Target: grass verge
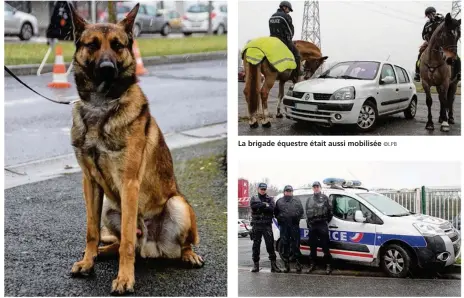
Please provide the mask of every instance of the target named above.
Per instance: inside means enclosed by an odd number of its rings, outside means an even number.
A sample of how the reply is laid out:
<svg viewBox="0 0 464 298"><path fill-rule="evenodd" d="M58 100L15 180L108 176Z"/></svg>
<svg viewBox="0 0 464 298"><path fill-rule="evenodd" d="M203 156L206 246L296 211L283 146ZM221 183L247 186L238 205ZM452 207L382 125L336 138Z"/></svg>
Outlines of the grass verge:
<svg viewBox="0 0 464 298"><path fill-rule="evenodd" d="M164 39L166 38L140 39L137 40L142 57L159 56L182 54L197 53L227 50L227 35L219 36L207 36L180 38ZM47 44L27 43L7 43L4 45L5 57L5 65L40 64L48 49ZM73 42L59 42L63 49L64 58L65 62L71 62L75 50ZM50 54L47 63L54 63L54 54Z"/></svg>
<svg viewBox="0 0 464 298"><path fill-rule="evenodd" d="M421 83L419 82L414 82L415 85L417 90L417 93L424 93L424 91ZM461 95L461 84L459 81L456 93L456 95ZM436 94L437 92L435 87L432 87L431 89L431 93Z"/></svg>

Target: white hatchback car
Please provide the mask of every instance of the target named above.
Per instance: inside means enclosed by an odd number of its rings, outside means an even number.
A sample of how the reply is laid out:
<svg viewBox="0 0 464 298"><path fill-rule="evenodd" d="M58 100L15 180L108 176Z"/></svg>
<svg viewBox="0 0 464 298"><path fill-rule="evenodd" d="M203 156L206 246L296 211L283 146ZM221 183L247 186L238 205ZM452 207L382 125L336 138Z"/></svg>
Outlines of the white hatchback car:
<svg viewBox="0 0 464 298"><path fill-rule="evenodd" d="M355 124L360 131L367 131L374 128L379 116L388 115L403 112L407 120L415 117L417 105L417 99L416 88L413 81L407 71L402 67L387 61L346 61L338 63L323 73L319 77L298 83L291 87L283 99L284 111L286 118L298 121L308 121L331 126L337 124Z"/></svg>
<svg viewBox="0 0 464 298"><path fill-rule="evenodd" d="M187 36L193 33L208 33L208 24L209 20L208 15L208 4L204 3L198 3L190 6L183 17L183 25L182 32ZM221 35L227 32L227 25L228 21L227 12L227 4L213 4L211 15L212 21L212 31L218 35Z"/></svg>
<svg viewBox="0 0 464 298"><path fill-rule="evenodd" d="M389 277L406 277L409 272L416 268L435 270L453 265L460 256L461 240L460 232L454 228L450 222L443 219L421 214L415 214L389 198L383 195L362 187L360 181L347 181L343 179L329 178L322 181L330 187L322 188L322 193L328 196L332 203L333 217L329 224L330 252L334 259L353 261L357 263L374 266L380 266ZM307 225L306 218L304 214L300 222L300 247L302 254L309 255L310 251L309 247L311 232ZM312 189L296 189L293 193L294 198L300 200L306 213L306 202L313 194ZM278 223L274 218L273 223L273 232L276 243L276 250L281 254L280 230ZM276 202L284 196L280 193L276 198ZM323 256L322 250L318 248L318 256Z"/></svg>

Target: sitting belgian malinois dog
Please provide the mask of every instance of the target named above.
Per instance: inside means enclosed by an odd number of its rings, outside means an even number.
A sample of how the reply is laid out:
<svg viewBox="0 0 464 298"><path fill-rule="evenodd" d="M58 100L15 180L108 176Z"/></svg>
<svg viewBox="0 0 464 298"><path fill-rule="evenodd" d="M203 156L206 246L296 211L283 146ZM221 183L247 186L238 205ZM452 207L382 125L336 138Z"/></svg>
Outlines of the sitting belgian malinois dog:
<svg viewBox="0 0 464 298"><path fill-rule="evenodd" d="M171 153L155 120L150 114L147 100L137 83L135 72L136 62L132 49L134 39L133 26L139 7L138 3L121 22L114 24L89 24L72 9L76 49L74 56L75 81L80 99L74 106L71 136L75 154L83 173L83 188L87 217L86 245L83 259L74 264L71 271L73 275L86 275L92 270L96 255L119 253L119 272L112 284L112 293L121 294L134 291L134 262L137 253L144 257L180 258L196 267L203 266L203 259L192 250L192 246L199 243L195 212L179 191L174 174ZM106 246L99 247L100 241L107 242ZM104 228L99 230L102 219Z"/></svg>

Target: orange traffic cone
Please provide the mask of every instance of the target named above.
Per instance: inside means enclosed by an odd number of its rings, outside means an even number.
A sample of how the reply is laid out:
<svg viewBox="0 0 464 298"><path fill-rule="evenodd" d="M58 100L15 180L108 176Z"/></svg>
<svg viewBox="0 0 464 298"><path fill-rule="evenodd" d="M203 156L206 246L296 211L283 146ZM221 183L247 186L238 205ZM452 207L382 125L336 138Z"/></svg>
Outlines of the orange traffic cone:
<svg viewBox="0 0 464 298"><path fill-rule="evenodd" d="M134 40L133 46L133 50L136 60L136 75L143 75L148 73L147 69L144 68L143 62L141 56L136 40Z"/></svg>
<svg viewBox="0 0 464 298"><path fill-rule="evenodd" d="M66 66L65 67L61 46L57 45L56 47L56 51L55 62L53 68L53 81L47 85L48 87L53 88L67 88L71 87L71 84L67 81Z"/></svg>

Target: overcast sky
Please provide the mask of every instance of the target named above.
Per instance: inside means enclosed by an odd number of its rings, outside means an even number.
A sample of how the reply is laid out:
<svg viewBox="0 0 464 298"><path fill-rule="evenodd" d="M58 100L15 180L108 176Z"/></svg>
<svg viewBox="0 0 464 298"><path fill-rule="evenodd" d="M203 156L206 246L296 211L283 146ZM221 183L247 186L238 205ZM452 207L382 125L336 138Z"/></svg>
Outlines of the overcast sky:
<svg viewBox="0 0 464 298"><path fill-rule="evenodd" d="M424 13L426 7L433 6L444 15L451 11L452 1L331 1L324 1L319 1L320 18L321 46L323 55L329 56L328 62L356 59L376 59L385 60L390 55L389 61L393 61L413 72L419 48L422 43L421 31L426 21ZM239 21L238 44L240 48L250 39L269 35L268 20L278 7L280 1L239 1L238 6ZM304 1L291 1L293 8L292 16L295 29L295 40L301 38Z"/></svg>
<svg viewBox="0 0 464 298"><path fill-rule="evenodd" d="M269 178L269 183L276 185L281 188L288 184L294 187L300 187L305 184L318 180L322 183L323 179L330 177L349 179L357 179L361 181L363 185L369 188L391 188L395 189L410 188L416 188L424 185L428 187L454 186L455 187L461 185L461 171L459 162L367 162L363 161L341 162L325 162L311 161L287 162L283 160L277 164L271 163L245 161L239 163L239 177L254 182L259 181L266 177Z"/></svg>

